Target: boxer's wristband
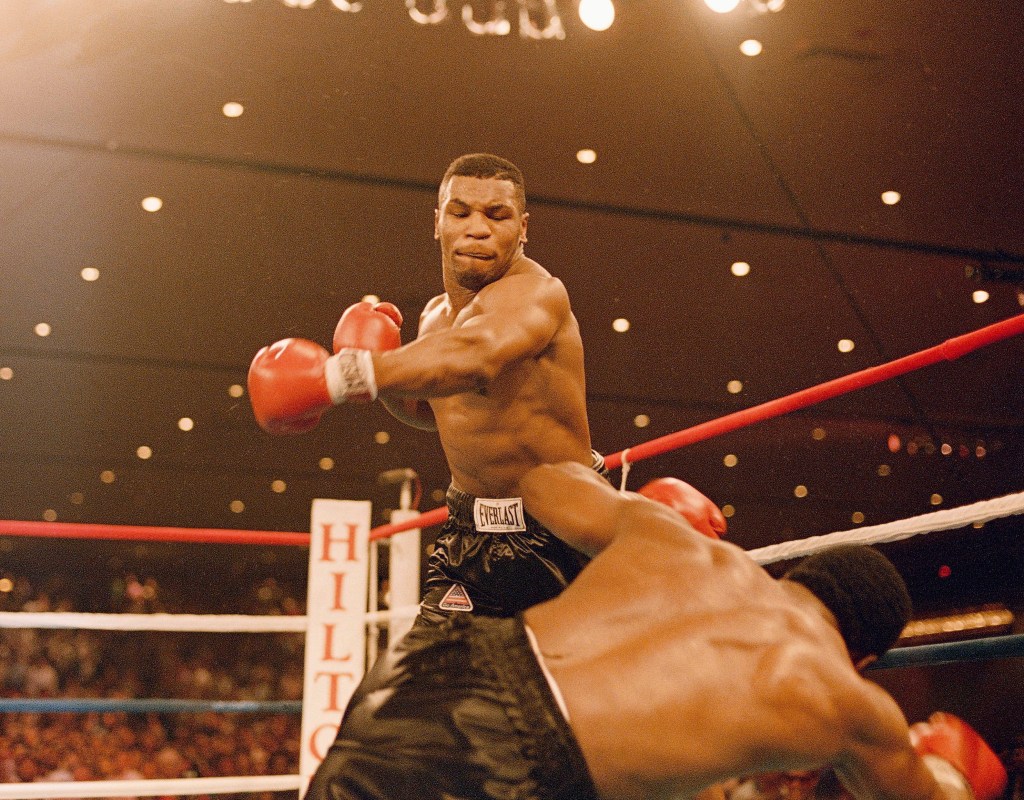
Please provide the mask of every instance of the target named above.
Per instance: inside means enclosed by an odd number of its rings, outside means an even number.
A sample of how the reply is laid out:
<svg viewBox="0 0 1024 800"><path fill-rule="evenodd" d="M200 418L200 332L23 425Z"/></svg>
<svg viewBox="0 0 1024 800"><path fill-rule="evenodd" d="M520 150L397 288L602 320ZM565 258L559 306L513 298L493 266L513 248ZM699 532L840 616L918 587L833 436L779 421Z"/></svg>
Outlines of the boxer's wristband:
<svg viewBox="0 0 1024 800"><path fill-rule="evenodd" d="M974 800L975 796L969 782L965 776L957 770L955 766L944 758L931 754L924 754L922 758L936 780L946 797L950 800Z"/></svg>
<svg viewBox="0 0 1024 800"><path fill-rule="evenodd" d="M371 402L377 399L378 392L373 368L372 354L369 350L350 348L343 348L336 354L327 359L324 366L327 389L333 403L337 405L347 402Z"/></svg>

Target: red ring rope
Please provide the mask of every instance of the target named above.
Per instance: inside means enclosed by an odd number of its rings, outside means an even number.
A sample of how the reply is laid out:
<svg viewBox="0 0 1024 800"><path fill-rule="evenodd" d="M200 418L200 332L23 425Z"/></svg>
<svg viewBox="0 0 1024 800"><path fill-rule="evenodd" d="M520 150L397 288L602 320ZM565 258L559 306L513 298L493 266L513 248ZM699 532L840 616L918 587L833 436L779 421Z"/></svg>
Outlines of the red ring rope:
<svg viewBox="0 0 1024 800"><path fill-rule="evenodd" d="M878 366L873 367L755 406L652 440L605 457L605 464L609 469L621 467L624 455L633 463L698 442L862 388L929 366L943 360L954 360L974 350L1024 332L1024 313L963 335L949 339L941 344ZM382 526L371 530L371 539L385 538L406 530L438 524L447 518L447 507L441 507L409 520Z"/></svg>
<svg viewBox="0 0 1024 800"><path fill-rule="evenodd" d="M51 538L98 539L202 543L213 544L239 544L309 546L310 533L253 531L224 529L198 529L146 526L112 525L81 523L0 520L0 535Z"/></svg>

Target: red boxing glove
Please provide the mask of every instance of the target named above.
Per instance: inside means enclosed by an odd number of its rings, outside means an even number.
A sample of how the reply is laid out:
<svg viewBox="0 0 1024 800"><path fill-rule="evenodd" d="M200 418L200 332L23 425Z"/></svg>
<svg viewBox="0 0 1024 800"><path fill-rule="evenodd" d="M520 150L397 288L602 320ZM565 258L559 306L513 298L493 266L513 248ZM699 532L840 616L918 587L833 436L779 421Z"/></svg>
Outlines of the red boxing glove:
<svg viewBox="0 0 1024 800"><path fill-rule="evenodd" d="M927 721L914 724L910 729L910 740L915 750L926 762L947 795L959 796L966 795L964 783L968 784L976 800L994 800L1002 794L1007 782L1007 771L991 748L969 724L954 715L943 712L934 712Z"/></svg>
<svg viewBox="0 0 1024 800"><path fill-rule="evenodd" d="M306 432L317 425L324 411L332 404L325 380L324 366L329 356L327 350L314 342L303 339L285 339L260 350L253 359L248 374L248 389L255 417L261 428L272 434L294 434Z"/></svg>
<svg viewBox="0 0 1024 800"><path fill-rule="evenodd" d="M725 535L727 527L726 520L720 509L708 498L692 486L671 476L653 480L639 489L639 494L669 507L685 518L697 531L710 538L718 539Z"/></svg>
<svg viewBox="0 0 1024 800"><path fill-rule="evenodd" d="M248 387L254 414L261 428L272 434L293 434L306 432L317 425L324 411L332 405L347 402L368 402L377 398L371 354L368 350L346 349L333 356L316 342L294 338L283 340L260 350L253 359L248 373Z"/></svg>
<svg viewBox="0 0 1024 800"><path fill-rule="evenodd" d="M346 348L362 349L377 352L394 349L401 345L400 329L403 319L397 307L390 303L384 302L374 304L364 301L352 305L344 312L335 329L333 340L334 353Z"/></svg>

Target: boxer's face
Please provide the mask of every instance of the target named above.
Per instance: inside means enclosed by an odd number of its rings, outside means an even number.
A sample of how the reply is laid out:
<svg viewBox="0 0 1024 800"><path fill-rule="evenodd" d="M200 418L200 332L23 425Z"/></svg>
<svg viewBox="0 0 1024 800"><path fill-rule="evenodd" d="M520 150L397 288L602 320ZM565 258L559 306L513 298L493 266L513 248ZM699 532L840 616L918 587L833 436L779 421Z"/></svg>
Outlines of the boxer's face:
<svg viewBox="0 0 1024 800"><path fill-rule="evenodd" d="M520 252L526 236L528 214L521 209L516 199L515 185L511 181L499 179L453 176L440 192L438 208L435 212L435 238L440 242L443 268L460 286L475 291L503 276Z"/></svg>

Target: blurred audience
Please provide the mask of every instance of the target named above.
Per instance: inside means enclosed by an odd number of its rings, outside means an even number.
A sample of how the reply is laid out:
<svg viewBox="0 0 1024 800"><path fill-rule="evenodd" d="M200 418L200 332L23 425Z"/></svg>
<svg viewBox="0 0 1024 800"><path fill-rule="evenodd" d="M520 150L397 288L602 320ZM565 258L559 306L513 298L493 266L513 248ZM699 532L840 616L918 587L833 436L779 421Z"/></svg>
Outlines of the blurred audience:
<svg viewBox="0 0 1024 800"><path fill-rule="evenodd" d="M0 632L0 697L167 698L223 700L302 700L304 637L300 634L217 634L2 628ZM58 781L297 774L300 715L203 713L173 714L117 713L7 713L0 715L0 782ZM25 576L0 572L0 611L95 611L137 613L234 613L268 615L304 614L304 600L270 577L219 600L182 587L168 587L154 577L127 572L84 592L63 575L52 576L37 585ZM294 792L267 794L259 800L296 796Z"/></svg>

